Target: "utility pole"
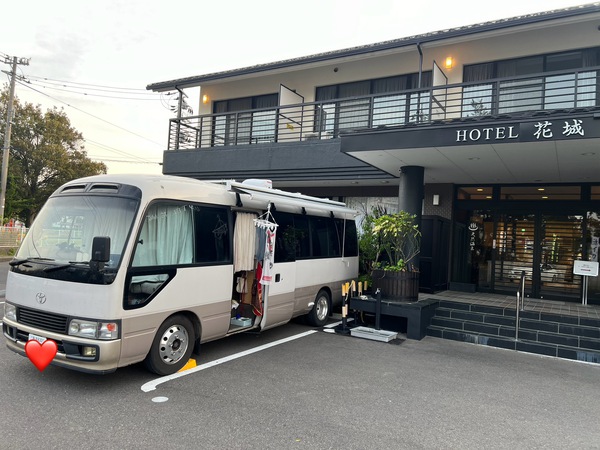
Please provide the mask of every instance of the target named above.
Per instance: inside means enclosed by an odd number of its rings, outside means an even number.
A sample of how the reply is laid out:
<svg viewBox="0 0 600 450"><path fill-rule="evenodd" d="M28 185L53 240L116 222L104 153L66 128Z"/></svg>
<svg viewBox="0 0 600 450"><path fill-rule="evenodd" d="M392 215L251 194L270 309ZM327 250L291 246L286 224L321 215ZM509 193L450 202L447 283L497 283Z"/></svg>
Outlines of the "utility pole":
<svg viewBox="0 0 600 450"><path fill-rule="evenodd" d="M0 204L0 226L3 226L7 183L9 157L10 153L11 127L12 129L14 95L15 91L16 73L17 65L29 65L29 60L26 58L19 58L14 56L11 63L10 57L5 56L3 63L7 64L12 64L12 69L10 73L11 78L8 103L7 104L7 113L2 160L1 179Z"/></svg>

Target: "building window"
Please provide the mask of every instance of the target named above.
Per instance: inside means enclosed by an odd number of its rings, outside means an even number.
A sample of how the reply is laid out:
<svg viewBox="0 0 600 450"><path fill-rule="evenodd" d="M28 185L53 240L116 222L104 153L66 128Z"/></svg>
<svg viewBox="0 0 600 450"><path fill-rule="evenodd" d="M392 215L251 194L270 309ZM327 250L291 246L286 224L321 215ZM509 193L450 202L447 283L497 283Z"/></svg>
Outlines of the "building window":
<svg viewBox="0 0 600 450"><path fill-rule="evenodd" d="M481 186L481 187L462 186L457 189L457 200L491 200L493 197L493 188L489 186L485 187Z"/></svg>
<svg viewBox="0 0 600 450"><path fill-rule="evenodd" d="M425 120L429 117L429 92L405 92L419 88L419 74L408 74L398 76L319 87L316 90L316 101L324 103L317 109L316 126L316 131L335 135L343 130L400 125L410 122ZM421 73L421 87L430 87L432 83L432 72Z"/></svg>
<svg viewBox="0 0 600 450"><path fill-rule="evenodd" d="M528 111L594 106L596 102L597 70L580 70L598 65L600 49L595 48L545 55L541 55L465 66L463 76L464 83L482 82L463 88L463 116L471 116ZM559 71L574 71L570 73L559 73L545 76L541 74ZM493 102L497 95L497 105ZM519 77L514 80L505 79Z"/></svg>
<svg viewBox="0 0 600 450"><path fill-rule="evenodd" d="M515 201L522 200L536 201L577 200L581 199L581 186L502 186L500 192L500 199L503 200Z"/></svg>
<svg viewBox="0 0 600 450"><path fill-rule="evenodd" d="M572 201L581 199L581 186L570 186L560 185L556 186L540 185L525 185L519 186L513 185L499 186L499 200L506 201L554 201L563 200ZM479 200L492 200L494 195L492 186L458 186L456 192L456 198L458 201ZM600 186L591 186L591 200L600 200Z"/></svg>
<svg viewBox="0 0 600 450"><path fill-rule="evenodd" d="M213 129L213 146L249 144L275 141L277 112L279 97L277 93L257 96L219 101L213 103L213 111L215 115Z"/></svg>

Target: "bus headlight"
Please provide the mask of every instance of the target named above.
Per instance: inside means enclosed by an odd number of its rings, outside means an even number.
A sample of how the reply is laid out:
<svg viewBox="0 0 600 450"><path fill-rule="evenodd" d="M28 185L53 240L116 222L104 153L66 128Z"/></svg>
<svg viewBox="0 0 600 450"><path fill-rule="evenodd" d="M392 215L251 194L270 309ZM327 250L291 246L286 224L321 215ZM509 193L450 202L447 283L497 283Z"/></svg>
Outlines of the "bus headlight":
<svg viewBox="0 0 600 450"><path fill-rule="evenodd" d="M119 326L117 322L104 322L82 319L72 319L69 324L68 334L72 336L94 339L110 340L118 338L119 330Z"/></svg>
<svg viewBox="0 0 600 450"><path fill-rule="evenodd" d="M7 319L15 321L17 320L16 306L9 303L5 303L4 306L4 317Z"/></svg>

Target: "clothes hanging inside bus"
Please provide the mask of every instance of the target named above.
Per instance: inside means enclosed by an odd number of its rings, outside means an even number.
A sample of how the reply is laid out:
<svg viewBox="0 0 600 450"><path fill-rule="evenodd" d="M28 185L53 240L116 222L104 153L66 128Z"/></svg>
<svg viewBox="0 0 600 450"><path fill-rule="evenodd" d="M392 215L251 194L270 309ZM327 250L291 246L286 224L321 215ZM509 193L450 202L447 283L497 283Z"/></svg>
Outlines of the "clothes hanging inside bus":
<svg viewBox="0 0 600 450"><path fill-rule="evenodd" d="M267 212L256 219L253 220L258 232L258 239L259 245L257 250L257 260L262 263L262 272L261 276L257 278L262 285L267 285L272 283L272 272L274 261L274 256L276 232L278 225L270 211L271 205L270 203L268 206ZM261 252L263 257L258 256Z"/></svg>

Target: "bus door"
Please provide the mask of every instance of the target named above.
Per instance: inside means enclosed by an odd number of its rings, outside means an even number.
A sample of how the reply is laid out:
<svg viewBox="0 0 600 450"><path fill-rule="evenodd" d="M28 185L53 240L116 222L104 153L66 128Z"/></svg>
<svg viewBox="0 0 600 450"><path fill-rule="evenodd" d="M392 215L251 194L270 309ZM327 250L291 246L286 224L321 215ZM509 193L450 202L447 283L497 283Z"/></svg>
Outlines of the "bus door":
<svg viewBox="0 0 600 450"><path fill-rule="evenodd" d="M273 213L277 226L274 231L275 235L274 258L272 267L262 267L270 277L270 283L262 285L263 293L263 315L260 325L262 329L268 328L285 323L291 319L294 311L296 278L296 264L295 260L296 250L296 229L293 223L296 218L292 214L282 213ZM264 258L263 265L270 264Z"/></svg>

